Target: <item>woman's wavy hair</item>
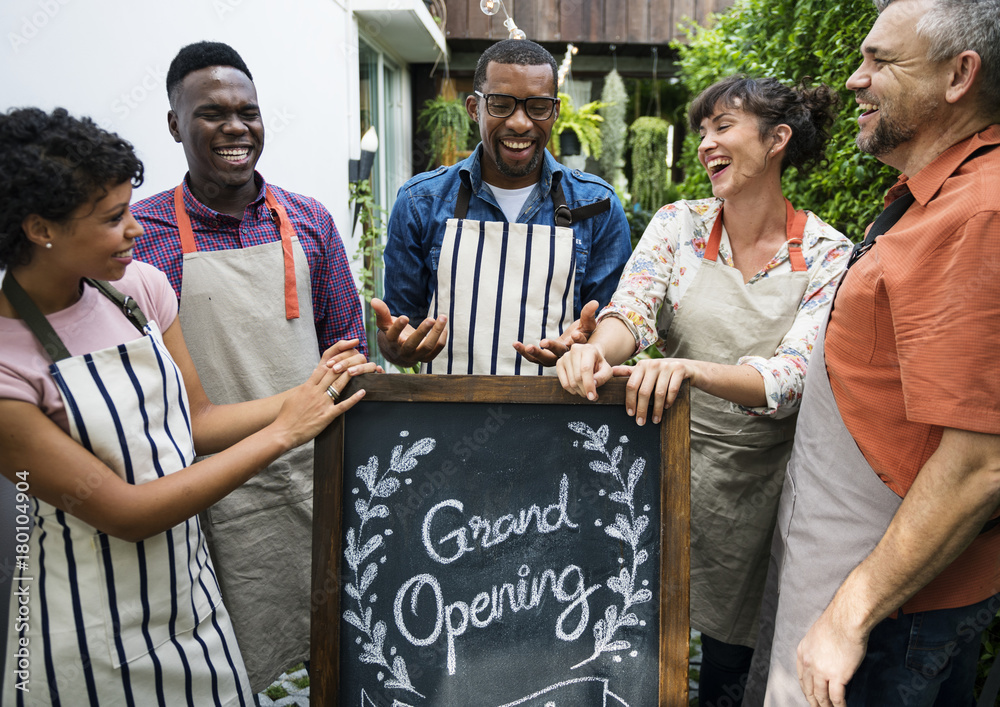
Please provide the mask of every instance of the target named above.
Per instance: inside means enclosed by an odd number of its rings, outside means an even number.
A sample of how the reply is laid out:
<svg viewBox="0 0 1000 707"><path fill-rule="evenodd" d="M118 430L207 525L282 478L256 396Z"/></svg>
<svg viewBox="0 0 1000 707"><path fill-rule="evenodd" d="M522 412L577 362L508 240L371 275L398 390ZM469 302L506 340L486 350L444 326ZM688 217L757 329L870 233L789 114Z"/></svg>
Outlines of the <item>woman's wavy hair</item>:
<svg viewBox="0 0 1000 707"><path fill-rule="evenodd" d="M129 142L101 128L89 118L73 118L65 109L57 108L50 113L37 108L14 108L0 116L0 266L11 268L27 264L31 257L31 245L21 225L29 215L36 214L54 222L65 222L76 209L113 186L129 181L135 187L143 182L143 165Z"/></svg>

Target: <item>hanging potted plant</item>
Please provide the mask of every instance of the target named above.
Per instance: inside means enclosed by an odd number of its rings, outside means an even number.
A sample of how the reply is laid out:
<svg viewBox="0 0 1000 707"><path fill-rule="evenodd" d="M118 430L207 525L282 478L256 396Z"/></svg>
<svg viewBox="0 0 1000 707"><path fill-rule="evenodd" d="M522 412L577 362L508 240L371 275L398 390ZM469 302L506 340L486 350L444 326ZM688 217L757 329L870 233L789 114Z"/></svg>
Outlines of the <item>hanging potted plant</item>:
<svg viewBox="0 0 1000 707"><path fill-rule="evenodd" d="M548 149L557 157L581 154L596 158L600 157L602 146L600 126L604 119L596 112L607 105L599 101L592 101L576 110L569 95L565 93L560 93L560 110L559 115L553 126Z"/></svg>
<svg viewBox="0 0 1000 707"><path fill-rule="evenodd" d="M604 121L601 127L602 149L600 163L604 178L618 189L625 190L624 159L628 127L625 116L627 107L628 97L624 83L617 71L613 70L605 78L601 99L607 106L600 111Z"/></svg>
<svg viewBox="0 0 1000 707"><path fill-rule="evenodd" d="M468 149L470 129L470 121L464 102L453 95L450 99L444 95L439 95L434 98L427 100L418 116L421 128L428 133L430 158L427 168L431 169L435 164L449 166L456 163L458 153Z"/></svg>

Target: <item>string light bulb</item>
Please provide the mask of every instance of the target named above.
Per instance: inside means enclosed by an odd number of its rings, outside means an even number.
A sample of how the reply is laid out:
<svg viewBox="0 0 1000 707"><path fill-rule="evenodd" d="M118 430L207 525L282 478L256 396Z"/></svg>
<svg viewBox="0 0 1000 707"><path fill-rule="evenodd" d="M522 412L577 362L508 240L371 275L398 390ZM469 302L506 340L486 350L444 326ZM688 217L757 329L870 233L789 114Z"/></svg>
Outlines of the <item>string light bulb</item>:
<svg viewBox="0 0 1000 707"><path fill-rule="evenodd" d="M516 26L515 22L510 16L502 0L480 0L480 7L482 12L488 16L492 16L497 14L502 9L506 18L503 24L508 31L508 39L526 39L526 34Z"/></svg>

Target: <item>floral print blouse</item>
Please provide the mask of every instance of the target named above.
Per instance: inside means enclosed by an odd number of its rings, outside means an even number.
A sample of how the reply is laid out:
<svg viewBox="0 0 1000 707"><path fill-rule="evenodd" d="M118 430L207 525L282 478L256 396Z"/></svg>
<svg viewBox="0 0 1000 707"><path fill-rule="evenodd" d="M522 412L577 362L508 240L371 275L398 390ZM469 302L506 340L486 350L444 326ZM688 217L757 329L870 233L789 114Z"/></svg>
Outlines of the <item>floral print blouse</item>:
<svg viewBox="0 0 1000 707"><path fill-rule="evenodd" d="M617 289L610 303L600 314L600 318L611 315L621 319L635 336L637 353L655 344L663 352L663 343L657 329L658 314L664 305L676 309L700 267L712 227L722 204L721 200L712 198L693 201L679 201L663 207L656 213L626 265ZM802 251L809 274L809 282L792 325L771 358L746 356L733 363L752 366L764 377L767 407L749 408L733 404L733 410L747 414L784 417L796 411L800 401L809 358L820 327L831 305L837 285L847 265L852 245L846 237L819 219L815 214L809 213L803 236ZM766 277L791 271L787 244L783 244L771 261L749 281L748 285ZM728 235L723 228L718 260L734 268Z"/></svg>

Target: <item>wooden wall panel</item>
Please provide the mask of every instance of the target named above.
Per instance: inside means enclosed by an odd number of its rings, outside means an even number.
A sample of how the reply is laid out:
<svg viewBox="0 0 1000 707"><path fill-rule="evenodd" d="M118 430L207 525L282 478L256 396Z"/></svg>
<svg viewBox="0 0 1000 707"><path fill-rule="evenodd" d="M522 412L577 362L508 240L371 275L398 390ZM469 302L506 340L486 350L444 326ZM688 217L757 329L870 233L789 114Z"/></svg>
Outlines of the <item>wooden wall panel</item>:
<svg viewBox="0 0 1000 707"><path fill-rule="evenodd" d="M722 12L731 7L735 0L504 0L508 11L529 38L544 42L613 43L662 44L679 37L676 28L681 19L688 16L701 24L708 14ZM448 15L447 38L497 40L506 37L503 11L489 18L480 11L479 0L446 0Z"/></svg>
<svg viewBox="0 0 1000 707"><path fill-rule="evenodd" d="M672 22L672 5L675 3L670 0L650 0L649 7L649 40L653 43L666 43L672 37L674 32Z"/></svg>
<svg viewBox="0 0 1000 707"><path fill-rule="evenodd" d="M474 5L468 0L450 0L446 2L447 12L447 23L445 29L446 37L455 38L469 38L468 27L468 16ZM482 14L477 1L475 4L475 12Z"/></svg>
<svg viewBox="0 0 1000 707"><path fill-rule="evenodd" d="M627 41L628 35L628 13L629 3L618 0L608 0L605 4L605 19L604 23L605 33L605 41L612 43L623 43Z"/></svg>
<svg viewBox="0 0 1000 707"><path fill-rule="evenodd" d="M704 0L673 0L672 5L672 10L670 32L671 38L678 33L677 28L679 24L683 22L686 24L688 18L692 19L700 23L702 18L698 16L703 13L702 7L706 4Z"/></svg>
<svg viewBox="0 0 1000 707"><path fill-rule="evenodd" d="M649 20L650 0L632 0L629 4L628 29L628 42L633 43L649 43Z"/></svg>

